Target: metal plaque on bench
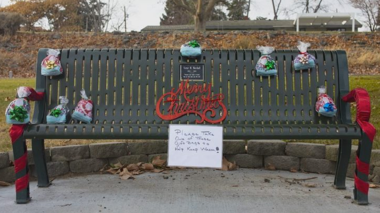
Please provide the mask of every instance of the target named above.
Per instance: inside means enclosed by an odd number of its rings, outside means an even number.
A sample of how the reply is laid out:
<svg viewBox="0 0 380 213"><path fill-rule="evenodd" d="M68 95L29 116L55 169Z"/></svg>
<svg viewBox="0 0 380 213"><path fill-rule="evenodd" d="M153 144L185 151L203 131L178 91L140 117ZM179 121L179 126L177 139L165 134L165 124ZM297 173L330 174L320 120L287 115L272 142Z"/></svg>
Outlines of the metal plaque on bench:
<svg viewBox="0 0 380 213"><path fill-rule="evenodd" d="M200 81L204 81L204 64L180 64L180 81L185 80Z"/></svg>

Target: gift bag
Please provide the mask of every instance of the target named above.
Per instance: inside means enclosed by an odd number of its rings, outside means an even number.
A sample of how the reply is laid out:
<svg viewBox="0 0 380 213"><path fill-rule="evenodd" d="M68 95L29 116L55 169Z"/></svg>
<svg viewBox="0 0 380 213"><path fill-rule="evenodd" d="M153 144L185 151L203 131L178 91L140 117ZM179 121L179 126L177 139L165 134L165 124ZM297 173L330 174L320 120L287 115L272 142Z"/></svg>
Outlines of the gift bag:
<svg viewBox="0 0 380 213"><path fill-rule="evenodd" d="M66 123L66 118L69 111L67 105L69 101L65 96L61 96L59 97L60 101L60 105L56 106L53 110L49 111L49 112L46 118L48 124L53 124Z"/></svg>
<svg viewBox="0 0 380 213"><path fill-rule="evenodd" d="M82 88L81 93L82 100L79 101L72 115L72 118L86 123L91 123L92 119L92 115L93 103L92 101L88 99L84 90Z"/></svg>
<svg viewBox="0 0 380 213"><path fill-rule="evenodd" d="M273 52L274 51L274 47L264 46L257 46L257 49L261 52L262 56L259 59L256 65L256 75L259 76L268 76L277 75L276 63L275 62L269 54Z"/></svg>
<svg viewBox="0 0 380 213"><path fill-rule="evenodd" d="M30 106L28 102L25 98L17 98L11 102L6 109L5 113L6 119L6 123L11 124L24 124L29 123L30 119Z"/></svg>
<svg viewBox="0 0 380 213"><path fill-rule="evenodd" d="M326 94L326 89L325 87L322 87L318 88L318 98L316 104L316 111L320 114L327 117L333 117L336 115L337 109L331 97Z"/></svg>
<svg viewBox="0 0 380 213"><path fill-rule="evenodd" d="M199 43L195 40L192 40L182 45L180 49L180 52L182 56L191 57L196 57L201 55L201 47Z"/></svg>
<svg viewBox="0 0 380 213"><path fill-rule="evenodd" d="M62 68L61 63L58 56L60 54L58 50L50 49L47 52L48 57L45 57L41 63L41 74L44 76L54 76L59 75L63 73L63 69Z"/></svg>
<svg viewBox="0 0 380 213"><path fill-rule="evenodd" d="M299 41L298 44L297 48L299 49L300 53L294 60L293 63L295 71L296 70L303 70L313 68L315 67L316 61L315 57L307 53L307 48L310 47L310 43L306 43Z"/></svg>

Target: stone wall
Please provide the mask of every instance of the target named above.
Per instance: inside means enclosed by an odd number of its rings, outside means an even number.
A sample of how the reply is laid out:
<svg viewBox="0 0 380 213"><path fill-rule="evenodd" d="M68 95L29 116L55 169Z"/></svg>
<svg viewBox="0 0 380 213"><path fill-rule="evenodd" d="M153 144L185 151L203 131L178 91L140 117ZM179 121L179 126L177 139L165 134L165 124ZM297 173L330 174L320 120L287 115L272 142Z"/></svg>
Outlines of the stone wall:
<svg viewBox="0 0 380 213"><path fill-rule="evenodd" d="M236 162L239 167L246 168L263 168L273 170L281 170L307 172L327 174L334 174L338 155L338 145L329 145L305 143L289 143L279 140L225 140L223 149L224 155L230 162ZM47 169L50 177L55 177L71 173L87 173L96 172L108 164L114 164L118 162L125 164L141 162L150 162L154 156L160 155L163 159L167 159L167 140L153 140L155 141L119 143L104 143L59 147L54 147L46 150ZM6 153L0 153L0 181L14 182L15 178L13 164L13 151ZM376 183L380 183L380 150L372 150L370 169L370 180ZM347 176L353 178L355 167L355 152L358 148L353 145ZM36 176L32 151L28 149L28 161L31 175Z"/></svg>

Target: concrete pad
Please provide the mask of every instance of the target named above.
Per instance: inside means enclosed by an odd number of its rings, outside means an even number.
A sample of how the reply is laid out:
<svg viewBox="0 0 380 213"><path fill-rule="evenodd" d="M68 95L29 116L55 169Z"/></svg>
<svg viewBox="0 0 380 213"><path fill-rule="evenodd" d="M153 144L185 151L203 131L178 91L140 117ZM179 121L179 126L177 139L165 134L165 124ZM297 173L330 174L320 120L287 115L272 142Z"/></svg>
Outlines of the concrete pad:
<svg viewBox="0 0 380 213"><path fill-rule="evenodd" d="M36 182L31 182L31 190L32 202L24 205L14 204L15 196L14 186L0 188L0 206L1 212L24 212L33 213L52 212L56 213L79 212L87 213L100 212L125 212L134 213L159 212L172 213L203 212L211 213L230 212L287 212L298 213L343 212L348 213L369 212L380 212L380 189L370 189L369 196L371 204L367 206L360 206L352 202L344 196L353 197L352 191L353 183L352 179L347 180L347 190L337 190L332 187L334 176L330 175L295 173L284 171L271 171L252 169L239 169L235 171L224 171L209 169L188 169L184 170L171 170L168 174L156 173L147 173L137 176L135 180L120 180L117 175L89 175L55 179L49 188L37 188ZM291 184L290 178L302 179L302 178L318 177L314 179ZM315 184L315 188L306 187L306 183L310 185Z"/></svg>

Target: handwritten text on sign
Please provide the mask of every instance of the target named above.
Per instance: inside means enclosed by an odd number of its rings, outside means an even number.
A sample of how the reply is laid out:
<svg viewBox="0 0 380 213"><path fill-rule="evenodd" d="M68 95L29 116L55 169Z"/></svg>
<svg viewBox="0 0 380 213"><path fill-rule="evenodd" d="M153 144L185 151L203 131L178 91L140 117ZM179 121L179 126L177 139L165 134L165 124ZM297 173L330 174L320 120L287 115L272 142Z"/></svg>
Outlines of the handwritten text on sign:
<svg viewBox="0 0 380 213"><path fill-rule="evenodd" d="M223 128L220 126L194 125L177 125L171 124L169 127L168 166L172 166L195 167L222 168L223 139Z"/></svg>

